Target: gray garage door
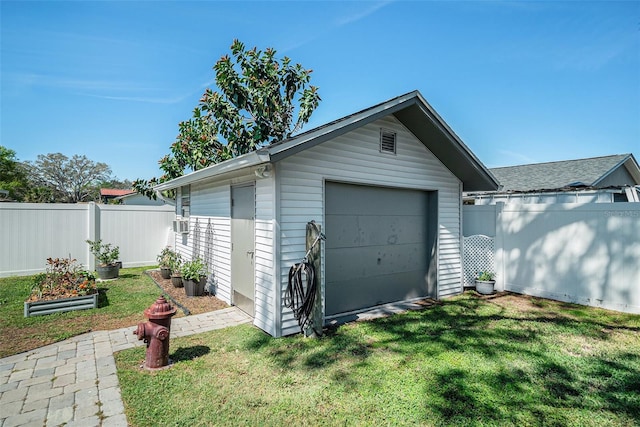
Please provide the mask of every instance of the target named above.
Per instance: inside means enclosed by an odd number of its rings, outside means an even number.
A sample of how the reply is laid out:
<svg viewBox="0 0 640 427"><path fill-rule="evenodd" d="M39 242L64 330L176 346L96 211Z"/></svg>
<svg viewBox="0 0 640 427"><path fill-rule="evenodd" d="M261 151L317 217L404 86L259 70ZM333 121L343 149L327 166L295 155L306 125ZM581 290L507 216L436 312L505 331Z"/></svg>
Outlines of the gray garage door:
<svg viewBox="0 0 640 427"><path fill-rule="evenodd" d="M434 207L433 195L428 192L327 182L326 187L326 241L325 294L326 300L325 315L329 316L391 302L430 295L426 277L430 267L434 244L434 230L430 230L435 221Z"/></svg>

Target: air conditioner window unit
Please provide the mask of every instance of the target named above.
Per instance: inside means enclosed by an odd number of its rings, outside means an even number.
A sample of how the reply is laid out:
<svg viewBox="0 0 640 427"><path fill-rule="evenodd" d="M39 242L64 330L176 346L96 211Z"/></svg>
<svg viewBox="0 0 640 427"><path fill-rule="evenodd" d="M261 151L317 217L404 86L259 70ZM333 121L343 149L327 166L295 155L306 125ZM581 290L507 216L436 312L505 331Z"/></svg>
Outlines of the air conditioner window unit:
<svg viewBox="0 0 640 427"><path fill-rule="evenodd" d="M188 234L189 230L189 225L188 220L174 220L173 223L173 230L175 233Z"/></svg>

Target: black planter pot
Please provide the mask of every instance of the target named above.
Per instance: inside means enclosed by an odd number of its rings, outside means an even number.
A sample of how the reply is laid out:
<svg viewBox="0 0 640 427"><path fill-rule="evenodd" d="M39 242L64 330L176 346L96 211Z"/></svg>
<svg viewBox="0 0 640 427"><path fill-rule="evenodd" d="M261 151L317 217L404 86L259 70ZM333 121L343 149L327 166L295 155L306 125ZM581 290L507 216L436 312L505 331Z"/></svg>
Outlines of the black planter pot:
<svg viewBox="0 0 640 427"><path fill-rule="evenodd" d="M99 279L103 280L114 279L119 277L119 270L120 268L118 264L112 264L104 266L96 266L96 270Z"/></svg>
<svg viewBox="0 0 640 427"><path fill-rule="evenodd" d="M196 296L200 296L204 295L204 286L206 282L206 278L203 278L199 281L187 280L183 280L185 289L186 296L191 297Z"/></svg>
<svg viewBox="0 0 640 427"><path fill-rule="evenodd" d="M174 287L178 288L183 287L183 281L181 276L171 276L171 282Z"/></svg>
<svg viewBox="0 0 640 427"><path fill-rule="evenodd" d="M169 279L171 276L171 269L169 268L161 267L160 269L161 277L164 279Z"/></svg>

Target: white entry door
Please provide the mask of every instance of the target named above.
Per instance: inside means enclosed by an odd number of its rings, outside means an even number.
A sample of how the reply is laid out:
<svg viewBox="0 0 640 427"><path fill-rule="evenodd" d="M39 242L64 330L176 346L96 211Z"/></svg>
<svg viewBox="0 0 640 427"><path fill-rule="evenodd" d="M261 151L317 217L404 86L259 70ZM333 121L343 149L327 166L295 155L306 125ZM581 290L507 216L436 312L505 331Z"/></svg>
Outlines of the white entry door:
<svg viewBox="0 0 640 427"><path fill-rule="evenodd" d="M255 192L254 185L232 186L231 193L232 202L231 213L231 239L232 245L231 256L233 303L249 315L254 316L255 275L254 271L255 229L254 225L255 215Z"/></svg>

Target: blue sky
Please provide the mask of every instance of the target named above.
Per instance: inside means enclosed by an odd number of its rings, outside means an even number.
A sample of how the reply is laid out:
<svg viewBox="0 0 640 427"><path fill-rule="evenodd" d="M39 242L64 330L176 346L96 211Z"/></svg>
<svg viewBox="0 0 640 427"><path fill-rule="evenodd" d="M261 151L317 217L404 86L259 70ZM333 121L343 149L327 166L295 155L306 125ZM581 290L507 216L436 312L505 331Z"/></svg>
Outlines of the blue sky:
<svg viewBox="0 0 640 427"><path fill-rule="evenodd" d="M157 162L167 152L177 133L179 122L189 118L206 86L213 85L213 64L228 51L233 38L261 49L270 47L313 70L312 84L319 85L322 102L304 131L417 88L484 164L492 167L633 152L640 160L640 1L570 2L435 1L347 2L257 2L1 1L1 66L0 144L15 150L20 160L34 160L38 154L60 152L67 155L80 154L108 164L119 179L149 178L159 174Z"/></svg>

